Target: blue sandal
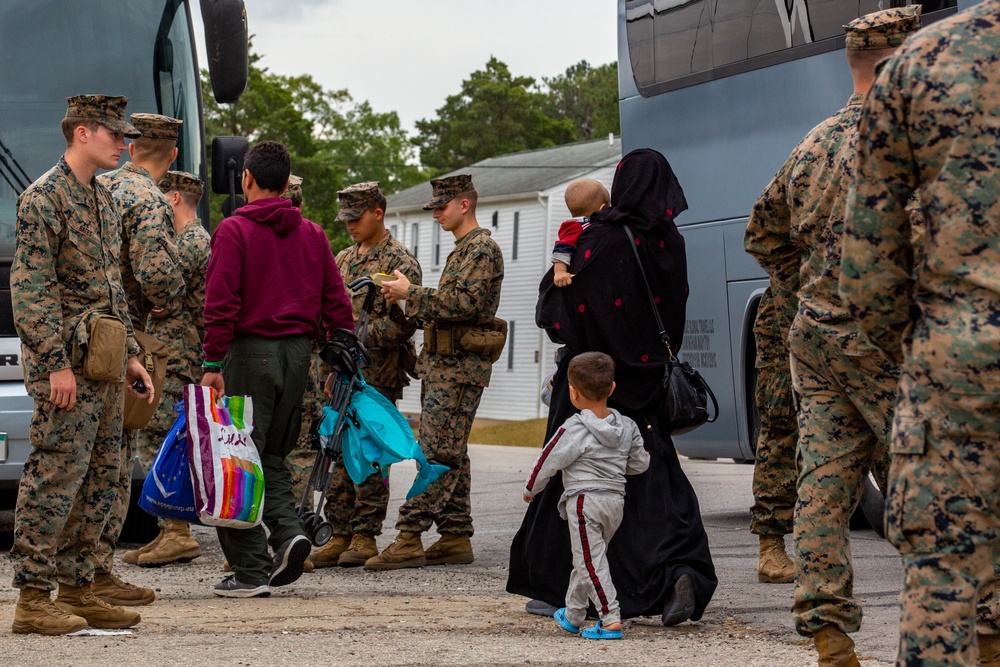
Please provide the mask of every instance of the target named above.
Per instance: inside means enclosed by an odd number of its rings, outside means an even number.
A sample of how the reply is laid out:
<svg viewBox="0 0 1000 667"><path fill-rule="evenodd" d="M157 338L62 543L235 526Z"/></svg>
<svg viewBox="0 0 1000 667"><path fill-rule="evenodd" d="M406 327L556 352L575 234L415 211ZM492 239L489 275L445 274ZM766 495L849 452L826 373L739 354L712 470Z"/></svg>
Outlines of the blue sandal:
<svg viewBox="0 0 1000 667"><path fill-rule="evenodd" d="M600 640L619 640L623 638L622 630L608 630L603 628L601 623L599 620L595 625L582 631L582 637L589 639Z"/></svg>
<svg viewBox="0 0 1000 667"><path fill-rule="evenodd" d="M564 607L556 611L553 616L560 627L569 633L575 635L579 635L581 631L579 627L572 624L566 619L566 608Z"/></svg>

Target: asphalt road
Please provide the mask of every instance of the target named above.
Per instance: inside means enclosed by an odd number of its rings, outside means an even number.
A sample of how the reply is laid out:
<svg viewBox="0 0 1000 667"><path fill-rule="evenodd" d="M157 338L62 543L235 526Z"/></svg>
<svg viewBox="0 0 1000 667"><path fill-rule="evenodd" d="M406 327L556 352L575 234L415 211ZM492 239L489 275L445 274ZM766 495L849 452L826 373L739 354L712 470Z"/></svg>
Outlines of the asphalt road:
<svg viewBox="0 0 1000 667"><path fill-rule="evenodd" d="M551 620L523 613L524 600L504 592L509 542L525 511L519 489L539 450L534 448L472 446L475 564L378 573L334 568L307 575L266 600L223 600L212 595L211 588L221 577L222 557L211 528L195 528L206 555L186 565L147 569L118 564L115 572L134 583L156 587L158 601L142 609L143 621L131 637L72 639L13 635L8 632L17 591L0 588L0 649L7 665L68 664L91 666L111 664L288 665L491 665L525 664L566 665L593 664L805 667L816 664L815 652L793 630L790 614L792 585L763 585L756 581L757 540L749 531L752 466L724 462L681 460L699 496L721 585L701 622L664 629L655 618L630 621L625 641L596 644L564 635ZM852 536L855 559L855 588L865 608L865 622L855 638L864 667L893 664L901 567L894 549L871 531L855 531ZM393 468L392 498L385 532L378 540L383 548L394 535L395 511L413 477L413 465L399 464ZM0 581L10 582L10 563L0 558ZM423 542L428 546L436 536L427 535Z"/></svg>

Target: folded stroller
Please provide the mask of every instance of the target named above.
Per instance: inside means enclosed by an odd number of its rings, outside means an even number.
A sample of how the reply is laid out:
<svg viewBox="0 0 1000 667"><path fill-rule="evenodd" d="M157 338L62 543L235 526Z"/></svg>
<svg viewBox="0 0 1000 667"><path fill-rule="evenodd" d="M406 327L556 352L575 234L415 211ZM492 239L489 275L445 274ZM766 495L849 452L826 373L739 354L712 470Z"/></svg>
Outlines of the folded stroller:
<svg viewBox="0 0 1000 667"><path fill-rule="evenodd" d="M393 404L364 382L362 370L371 360L364 344L378 287L369 277L361 277L347 286L354 292L367 290L357 322L357 335L345 329L337 329L320 352L320 356L331 368L335 375L331 397L327 399L314 441L318 449L312 471L297 510L314 545L323 546L332 536L332 527L324 518L323 511L326 495L333 478L334 467L339 463L345 467L354 483L359 484L372 474L379 471L387 481L389 465L405 459L414 459L417 464L417 476L407 498L421 492L449 468L439 465L429 465L408 424ZM319 497L313 510L307 509L308 502L318 492Z"/></svg>

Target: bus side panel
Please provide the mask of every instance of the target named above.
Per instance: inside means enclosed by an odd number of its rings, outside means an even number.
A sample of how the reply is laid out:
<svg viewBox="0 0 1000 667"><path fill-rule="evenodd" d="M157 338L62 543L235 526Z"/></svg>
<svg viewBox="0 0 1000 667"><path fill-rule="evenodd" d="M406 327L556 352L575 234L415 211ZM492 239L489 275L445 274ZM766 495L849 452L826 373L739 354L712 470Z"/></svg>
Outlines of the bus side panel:
<svg viewBox="0 0 1000 667"><path fill-rule="evenodd" d="M734 459L751 460L755 459L755 444L751 442L751 416L747 412L750 395L753 391L754 376L752 372L755 363L752 336L753 322L748 320L757 310L749 306L768 285L768 279L758 279L728 283L730 336L733 341L731 352L734 372L732 381L735 389L735 418L739 436L738 441L740 455L731 455Z"/></svg>
<svg viewBox="0 0 1000 667"><path fill-rule="evenodd" d="M686 309L685 334L680 357L701 373L715 394L720 406L720 418L715 423L707 424L674 440L679 452L687 456L740 458L744 456L738 445L738 432L735 417L737 400L733 390L732 341L730 336L728 298L725 278L726 256L724 241L725 226L719 225L680 228L685 239L688 268L689 296Z"/></svg>

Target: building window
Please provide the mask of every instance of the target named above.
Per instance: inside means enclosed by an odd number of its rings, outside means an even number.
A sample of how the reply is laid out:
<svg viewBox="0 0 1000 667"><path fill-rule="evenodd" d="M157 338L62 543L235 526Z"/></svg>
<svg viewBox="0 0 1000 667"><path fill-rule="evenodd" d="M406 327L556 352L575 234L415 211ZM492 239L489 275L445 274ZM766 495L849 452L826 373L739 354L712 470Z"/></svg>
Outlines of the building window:
<svg viewBox="0 0 1000 667"><path fill-rule="evenodd" d="M393 225L389 226L389 230L390 234L393 238L398 240L398 225Z"/></svg>
<svg viewBox="0 0 1000 667"><path fill-rule="evenodd" d="M415 223L411 225L411 244L410 248L412 253L414 257L419 257L418 248L419 250L419 225Z"/></svg>
<svg viewBox="0 0 1000 667"><path fill-rule="evenodd" d="M511 260L517 260L518 256L519 219L519 212L514 212L513 224L512 245Z"/></svg>
<svg viewBox="0 0 1000 667"><path fill-rule="evenodd" d="M440 238L441 234L441 227L439 224L435 224L432 229L433 262L433 266L438 266L440 263L440 254L441 242Z"/></svg>
<svg viewBox="0 0 1000 667"><path fill-rule="evenodd" d="M507 358L507 370L513 370L514 366L514 356L513 356L515 337L515 322L510 320L508 327L507 350L508 355Z"/></svg>
<svg viewBox="0 0 1000 667"><path fill-rule="evenodd" d="M497 230L498 226L499 213L498 211L494 211L492 215L492 228Z"/></svg>

